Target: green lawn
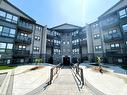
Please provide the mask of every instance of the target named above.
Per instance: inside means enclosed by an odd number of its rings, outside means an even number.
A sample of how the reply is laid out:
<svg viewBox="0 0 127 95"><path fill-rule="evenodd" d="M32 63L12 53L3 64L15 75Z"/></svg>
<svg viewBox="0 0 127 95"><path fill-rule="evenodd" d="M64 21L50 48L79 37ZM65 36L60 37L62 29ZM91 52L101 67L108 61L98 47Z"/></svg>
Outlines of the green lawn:
<svg viewBox="0 0 127 95"><path fill-rule="evenodd" d="M0 70L12 69L16 68L16 66L0 66Z"/></svg>

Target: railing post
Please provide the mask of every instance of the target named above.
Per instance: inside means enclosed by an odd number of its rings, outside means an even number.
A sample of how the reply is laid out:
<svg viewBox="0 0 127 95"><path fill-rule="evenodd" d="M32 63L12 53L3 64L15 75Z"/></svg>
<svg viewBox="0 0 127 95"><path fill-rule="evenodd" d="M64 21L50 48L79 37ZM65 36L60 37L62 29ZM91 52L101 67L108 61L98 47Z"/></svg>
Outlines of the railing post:
<svg viewBox="0 0 127 95"><path fill-rule="evenodd" d="M53 83L52 82L53 76L53 68L51 68L50 75L50 79L49 84Z"/></svg>
<svg viewBox="0 0 127 95"><path fill-rule="evenodd" d="M84 85L84 80L83 69L81 69L81 75L82 85Z"/></svg>

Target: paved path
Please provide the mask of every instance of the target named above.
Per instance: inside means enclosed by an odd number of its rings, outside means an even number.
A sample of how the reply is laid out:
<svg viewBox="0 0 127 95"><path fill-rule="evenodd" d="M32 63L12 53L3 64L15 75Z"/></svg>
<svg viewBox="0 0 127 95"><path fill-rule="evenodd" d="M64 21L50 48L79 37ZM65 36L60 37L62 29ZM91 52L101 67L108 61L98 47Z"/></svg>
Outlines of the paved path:
<svg viewBox="0 0 127 95"><path fill-rule="evenodd" d="M0 75L0 86L1 86L7 74L5 73L1 74Z"/></svg>
<svg viewBox="0 0 127 95"><path fill-rule="evenodd" d="M53 83L42 93L39 95L91 95L89 91L88 91L86 87L83 91L84 92L79 92L77 85L73 76L72 73L71 69L68 67L64 67L64 68L60 70L60 72L58 76L59 77L55 79L54 83Z"/></svg>
<svg viewBox="0 0 127 95"><path fill-rule="evenodd" d="M93 71L91 68L86 68L85 64L81 64L80 66L84 69L84 74L85 80L86 78L88 82L97 89L106 94L107 95L127 95L127 84L126 79L127 81L127 77L126 75L124 76L119 75L119 73L114 73L109 71L108 73L101 74L101 73ZM115 66L114 67L115 69Z"/></svg>

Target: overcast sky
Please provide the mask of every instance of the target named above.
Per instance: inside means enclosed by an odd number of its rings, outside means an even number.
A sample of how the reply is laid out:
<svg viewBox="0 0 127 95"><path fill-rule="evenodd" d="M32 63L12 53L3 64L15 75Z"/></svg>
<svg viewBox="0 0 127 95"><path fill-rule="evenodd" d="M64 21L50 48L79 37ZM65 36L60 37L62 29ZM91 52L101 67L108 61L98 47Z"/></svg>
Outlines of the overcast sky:
<svg viewBox="0 0 127 95"><path fill-rule="evenodd" d="M119 1L120 0L10 0L13 4L22 10L37 21L37 23L41 24L42 25L47 25L49 27L53 27L64 23L68 23L80 26L85 26L86 23L91 23L97 20L97 17L104 13L107 10Z"/></svg>

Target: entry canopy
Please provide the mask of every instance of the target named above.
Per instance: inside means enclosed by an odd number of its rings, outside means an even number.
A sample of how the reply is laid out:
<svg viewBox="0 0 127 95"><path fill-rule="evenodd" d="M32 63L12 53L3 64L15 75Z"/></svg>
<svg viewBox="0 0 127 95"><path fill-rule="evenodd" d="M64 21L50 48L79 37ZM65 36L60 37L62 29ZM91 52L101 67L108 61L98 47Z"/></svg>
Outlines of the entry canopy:
<svg viewBox="0 0 127 95"><path fill-rule="evenodd" d="M81 28L81 27L74 25L66 23L58 26L56 26L50 29L55 30L61 32L71 32Z"/></svg>

